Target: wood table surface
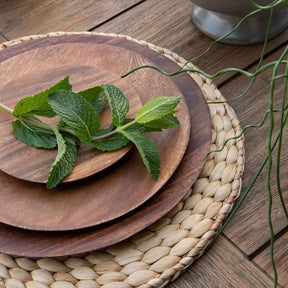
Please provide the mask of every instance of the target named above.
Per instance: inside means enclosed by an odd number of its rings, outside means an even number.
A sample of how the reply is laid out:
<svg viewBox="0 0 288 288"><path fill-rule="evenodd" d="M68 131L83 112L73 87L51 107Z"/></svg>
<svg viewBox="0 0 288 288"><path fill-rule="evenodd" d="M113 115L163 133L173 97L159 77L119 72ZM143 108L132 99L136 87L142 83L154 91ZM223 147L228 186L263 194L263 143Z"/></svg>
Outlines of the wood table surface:
<svg viewBox="0 0 288 288"><path fill-rule="evenodd" d="M210 39L197 30L191 21L191 14L192 4L190 0L167 0L163 1L155 0L79 0L69 1L61 0L57 1L47 0L43 1L33 0L0 0L0 43L28 35L58 31L89 31L126 34L140 40L144 40L159 46L172 50L186 59L190 59L200 54L212 43ZM268 223L268 192L266 188L266 171L265 169L233 218L213 245L196 263L174 282L170 284L170 288L203 287L274 287L273 271L269 258L270 233ZM193 63L202 70L211 74L225 67L235 67L251 71L255 71L263 45L241 46L233 46L225 44L218 44L203 57ZM260 76L249 93L239 101L230 102L239 119L242 127L251 124L259 123L268 107L269 93L269 81L272 72L269 70ZM276 234L275 249L275 261L278 272L278 287L288 287L288 222L283 213L274 180L272 184L273 203L272 216L274 229ZM247 130L245 134L245 149L246 153L245 170L243 178L242 193L245 191L265 157L267 148L268 123L259 129ZM231 73L219 77L214 80L224 97L231 99L238 95L247 87L250 79ZM274 39L268 42L265 57L265 62L276 61L288 42L288 33L286 31ZM282 169L282 184L284 200L288 206L288 180L287 176L288 168L288 158L284 148ZM280 88L275 91L275 106L279 106L281 94ZM288 139L284 137L284 147L286 147Z"/></svg>

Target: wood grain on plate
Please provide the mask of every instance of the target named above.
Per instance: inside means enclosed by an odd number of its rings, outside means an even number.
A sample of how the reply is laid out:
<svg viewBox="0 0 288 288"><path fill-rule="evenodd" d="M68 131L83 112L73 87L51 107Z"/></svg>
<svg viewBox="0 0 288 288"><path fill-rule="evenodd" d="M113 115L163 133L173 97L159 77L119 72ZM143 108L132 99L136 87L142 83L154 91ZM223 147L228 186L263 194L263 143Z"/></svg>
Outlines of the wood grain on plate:
<svg viewBox="0 0 288 288"><path fill-rule="evenodd" d="M141 205L158 191L172 175L178 166L182 159L188 144L190 133L190 114L183 98L178 107L182 111L177 113L180 124L178 128L149 133L159 149L161 161L161 172L157 181L153 180L147 171L137 150L133 149L120 161L103 171L76 183L66 183L51 190L46 189L45 185L21 180L11 177L8 181L7 173L0 173L1 186L0 221L7 224L33 230L69 230L83 228L104 223L119 217ZM5 71L4 76L0 81L2 89L1 100L8 106L14 103L14 90L18 101L22 93L21 86L28 83L31 75L32 83L31 87L25 88L25 94L30 95L33 91L39 91L39 82L53 82L56 77L63 78L67 75L71 76L71 82L75 87L76 91L86 89L96 84L100 84L109 82L118 86L132 99L132 107L139 108L139 102L144 103L155 97L181 95L181 89L168 78L163 76L156 72L146 75L146 70L121 80L121 76L135 65L142 65L152 63L139 53L117 45L124 40L112 38L113 46L107 41L110 37L82 37L78 38L72 37L54 37L37 41L37 47L22 45L10 47L4 50L1 56L1 70ZM30 181L30 169L33 177L33 168L46 168L46 172L51 167L55 154L51 151L52 156L47 160L45 151L27 146L14 138L6 115L2 112L0 119L4 116L4 125L1 125L1 132L8 140L3 140L2 153L0 159L0 168L5 172L10 168L8 174L21 178L28 170L28 178ZM84 177L95 173L94 166L98 168L97 161L105 161L97 156L93 159L87 159L86 154L82 152L80 167L85 166L82 170L76 168L74 175L82 171ZM109 159L104 163L99 164L106 166L112 162L108 153L100 153L104 159L107 154ZM132 109L133 116L131 112L127 117L135 117L137 111ZM127 149L118 154L117 160L126 153ZM94 153L94 149L90 149L88 156ZM64 42L71 39L77 42ZM86 42L81 40L94 40ZM135 100L132 95L137 95Z"/></svg>
<svg viewBox="0 0 288 288"><path fill-rule="evenodd" d="M211 122L209 110L206 104L202 92L188 74L182 74L169 79L179 90L185 98L190 113L191 123L189 143L183 159L173 175L160 191L138 208L123 216L107 223L89 228L71 231L45 231L34 231L16 228L5 224L0 224L0 242L1 252L17 255L34 256L54 256L74 254L106 247L125 239L143 229L160 218L171 209L180 201L197 178L204 164L203 159L209 150L211 135ZM62 37L61 41L72 42L101 42L132 51L139 55L132 60L131 66L139 66L139 57L168 70L177 70L177 65L160 54L148 48L125 39L116 39L103 36L94 37L88 36L79 36ZM154 95L156 87L161 86L160 75L151 71L143 70L135 73L127 78L135 89L141 89L136 80L141 75L141 83L149 82L152 88L150 97L160 96ZM14 178L1 172L2 182L14 182ZM42 41L31 41L30 45L36 47L47 40ZM87 185L86 181L82 182L83 186ZM167 143L166 138L162 141ZM54 39L56 43L60 40ZM125 156L120 162L126 158Z"/></svg>

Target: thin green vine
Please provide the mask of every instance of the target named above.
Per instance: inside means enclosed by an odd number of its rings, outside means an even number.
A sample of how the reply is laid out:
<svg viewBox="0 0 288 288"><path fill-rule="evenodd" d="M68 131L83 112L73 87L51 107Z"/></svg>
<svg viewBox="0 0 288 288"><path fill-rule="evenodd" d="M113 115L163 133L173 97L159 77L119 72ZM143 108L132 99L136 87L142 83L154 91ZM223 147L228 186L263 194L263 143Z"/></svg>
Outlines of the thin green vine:
<svg viewBox="0 0 288 288"><path fill-rule="evenodd" d="M277 155L276 174L277 180L276 178L277 188L278 194L286 217L288 220L288 213L286 208L285 205L283 197L282 192L280 177L280 169L281 157L282 147L283 131L285 123L284 122L284 114L286 107L287 109L287 104L285 107L286 101L286 97L288 89L288 64L286 64L286 68L285 73L286 73L286 77L284 77L284 85L282 101L281 108L280 130L279 132L280 132L279 142ZM277 77L273 78L276 79L273 81L276 81Z"/></svg>
<svg viewBox="0 0 288 288"><path fill-rule="evenodd" d="M185 72L196 73L209 79L213 79L226 73L234 73L242 75L252 79L246 89L238 96L230 100L211 102L207 104L216 103L221 103L239 100L250 90L258 76L268 69L273 68L270 85L269 110L265 112L261 122L255 125L248 125L243 128L239 134L234 137L227 139L221 148L217 150L210 151L206 157L211 153L223 150L226 144L233 139L236 139L243 136L244 132L249 129L263 126L269 115L270 122L267 140L267 154L255 175L243 194L236 204L229 216L215 238L209 246L210 246L222 232L244 201L267 164L267 169L266 180L268 195L268 224L270 232L270 259L274 274L274 287L276 288L278 284L278 276L274 258L274 253L275 235L272 220L272 211L273 201L271 185L271 179L273 159L272 153L277 145L276 172L276 180L277 190L286 219L288 219L288 215L283 196L281 187L280 170L281 157L283 134L284 127L286 124L288 116L288 103L286 103L286 97L288 90L288 45L278 60L262 65L265 53L269 35L272 19L274 9L280 5L284 5L288 7L288 0L276 0L265 6L259 5L252 0L248 0L256 9L242 18L233 30L214 41L211 44L203 53L189 60L179 69L171 73L164 71L158 67L148 65L135 68L123 76L124 77L139 69L148 68L153 69L167 76L173 76ZM236 31L243 22L248 18L264 10L270 10L270 14L268 22L266 36L255 73L248 72L244 70L236 68L226 68L219 71L214 74L209 74L197 69L187 68L188 63L196 61L205 55L219 42ZM283 92L281 109L274 109L274 96L276 81L283 79ZM275 124L274 114L281 112L280 127L274 142L272 136ZM287 65L284 74L277 75L280 65Z"/></svg>

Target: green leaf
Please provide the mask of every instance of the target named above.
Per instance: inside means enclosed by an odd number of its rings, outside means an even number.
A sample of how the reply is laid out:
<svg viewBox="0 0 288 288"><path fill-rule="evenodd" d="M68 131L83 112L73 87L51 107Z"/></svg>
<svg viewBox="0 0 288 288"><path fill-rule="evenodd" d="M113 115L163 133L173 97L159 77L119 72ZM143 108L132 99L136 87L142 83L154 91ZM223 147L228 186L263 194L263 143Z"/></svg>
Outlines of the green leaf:
<svg viewBox="0 0 288 288"><path fill-rule="evenodd" d="M132 132L142 132L140 133L148 132L161 131L161 129L149 127L143 124L136 123L126 129L124 129L125 131Z"/></svg>
<svg viewBox="0 0 288 288"><path fill-rule="evenodd" d="M131 125L133 126L128 125L130 126L123 129L129 132L146 132L146 127L142 124L136 123L135 120L134 118L126 118L124 121L123 126L121 127L119 127L119 130L122 130L123 127L124 126L132 122L135 122L135 123Z"/></svg>
<svg viewBox="0 0 288 288"><path fill-rule="evenodd" d="M107 98L103 88L101 86L97 86L77 93L80 95L92 106L97 114L99 114L104 108L107 102Z"/></svg>
<svg viewBox="0 0 288 288"><path fill-rule="evenodd" d="M123 129L129 132L143 132L141 133L148 132L161 131L161 129L157 128L149 127L145 124L135 123L130 127ZM136 119L130 118L126 118L124 124L124 125L129 123L135 120Z"/></svg>
<svg viewBox="0 0 288 288"><path fill-rule="evenodd" d="M72 86L69 82L69 77L66 77L55 85L48 89L33 96L27 97L20 100L16 105L13 112L14 116L18 117L22 115L32 115L32 114L40 116L50 117L54 117L55 113L51 108L48 103L47 100L48 95L54 93L55 91L62 90L71 90Z"/></svg>
<svg viewBox="0 0 288 288"><path fill-rule="evenodd" d="M55 132L44 129L35 126L26 122L20 121L22 120L17 119L12 122L13 131L17 139L33 147L51 149L57 147L57 141L54 133Z"/></svg>
<svg viewBox="0 0 288 288"><path fill-rule="evenodd" d="M137 123L141 123L143 124L159 119L163 117L171 114L180 101L181 100L181 96L168 97L164 96L162 97L155 98L148 102L143 106L140 108L137 114L136 119Z"/></svg>
<svg viewBox="0 0 288 288"><path fill-rule="evenodd" d="M123 125L126 115L129 110L129 101L121 90L113 85L107 84L109 85L102 85L106 94L111 110L112 114L112 120L114 124L118 127L122 125Z"/></svg>
<svg viewBox="0 0 288 288"><path fill-rule="evenodd" d="M177 118L173 115L167 115L162 118L149 122L145 123L146 126L151 128L160 129L168 129L175 128L180 126L180 124Z"/></svg>
<svg viewBox="0 0 288 288"><path fill-rule="evenodd" d="M123 135L133 143L134 143L138 150L148 171L153 179L156 180L158 179L160 172L160 157L159 152L155 143L147 136L141 133L137 132L129 132L124 130L123 132L122 130Z"/></svg>
<svg viewBox="0 0 288 288"><path fill-rule="evenodd" d="M76 158L77 148L75 141L70 135L63 134L63 135L59 132L58 128L53 128L57 139L58 148L58 152L55 160L51 168L47 181L47 189L51 189L57 186L73 169L75 165Z"/></svg>
<svg viewBox="0 0 288 288"><path fill-rule="evenodd" d="M92 136L96 133L100 126L99 120L97 115L93 108L82 96L77 94L70 91L60 90L48 96L48 102L51 107L57 115L61 117L61 121L64 121L74 132L80 140L86 143L90 142Z"/></svg>

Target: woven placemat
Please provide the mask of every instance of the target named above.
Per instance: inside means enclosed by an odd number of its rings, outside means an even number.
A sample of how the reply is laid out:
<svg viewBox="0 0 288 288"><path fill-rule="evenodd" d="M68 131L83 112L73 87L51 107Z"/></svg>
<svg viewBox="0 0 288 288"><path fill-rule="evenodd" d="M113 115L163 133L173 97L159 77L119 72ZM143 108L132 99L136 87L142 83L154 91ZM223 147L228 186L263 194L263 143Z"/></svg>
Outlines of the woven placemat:
<svg viewBox="0 0 288 288"><path fill-rule="evenodd" d="M149 227L129 239L100 251L89 252L81 255L38 259L0 254L0 287L15 288L48 288L68 288L72 287L83 288L126 288L139 287L144 288L163 287L173 281L204 253L207 246L212 241L224 222L240 192L242 174L244 163L244 156L243 137L228 142L222 151L210 154L198 179L181 202L166 215ZM211 150L220 149L226 140L240 134L241 130L237 117L231 108L226 102L219 104L209 104L212 121L212 131ZM158 51L182 67L186 60L171 51L143 41L139 41L125 35L84 32L57 32L40 35L35 35L18 39L0 44L0 50L12 45L16 45L22 42L40 38L76 34L106 35L124 38ZM198 74L190 74L201 89L208 102L221 101L225 100L212 81ZM187 67L196 68L191 62Z"/></svg>

